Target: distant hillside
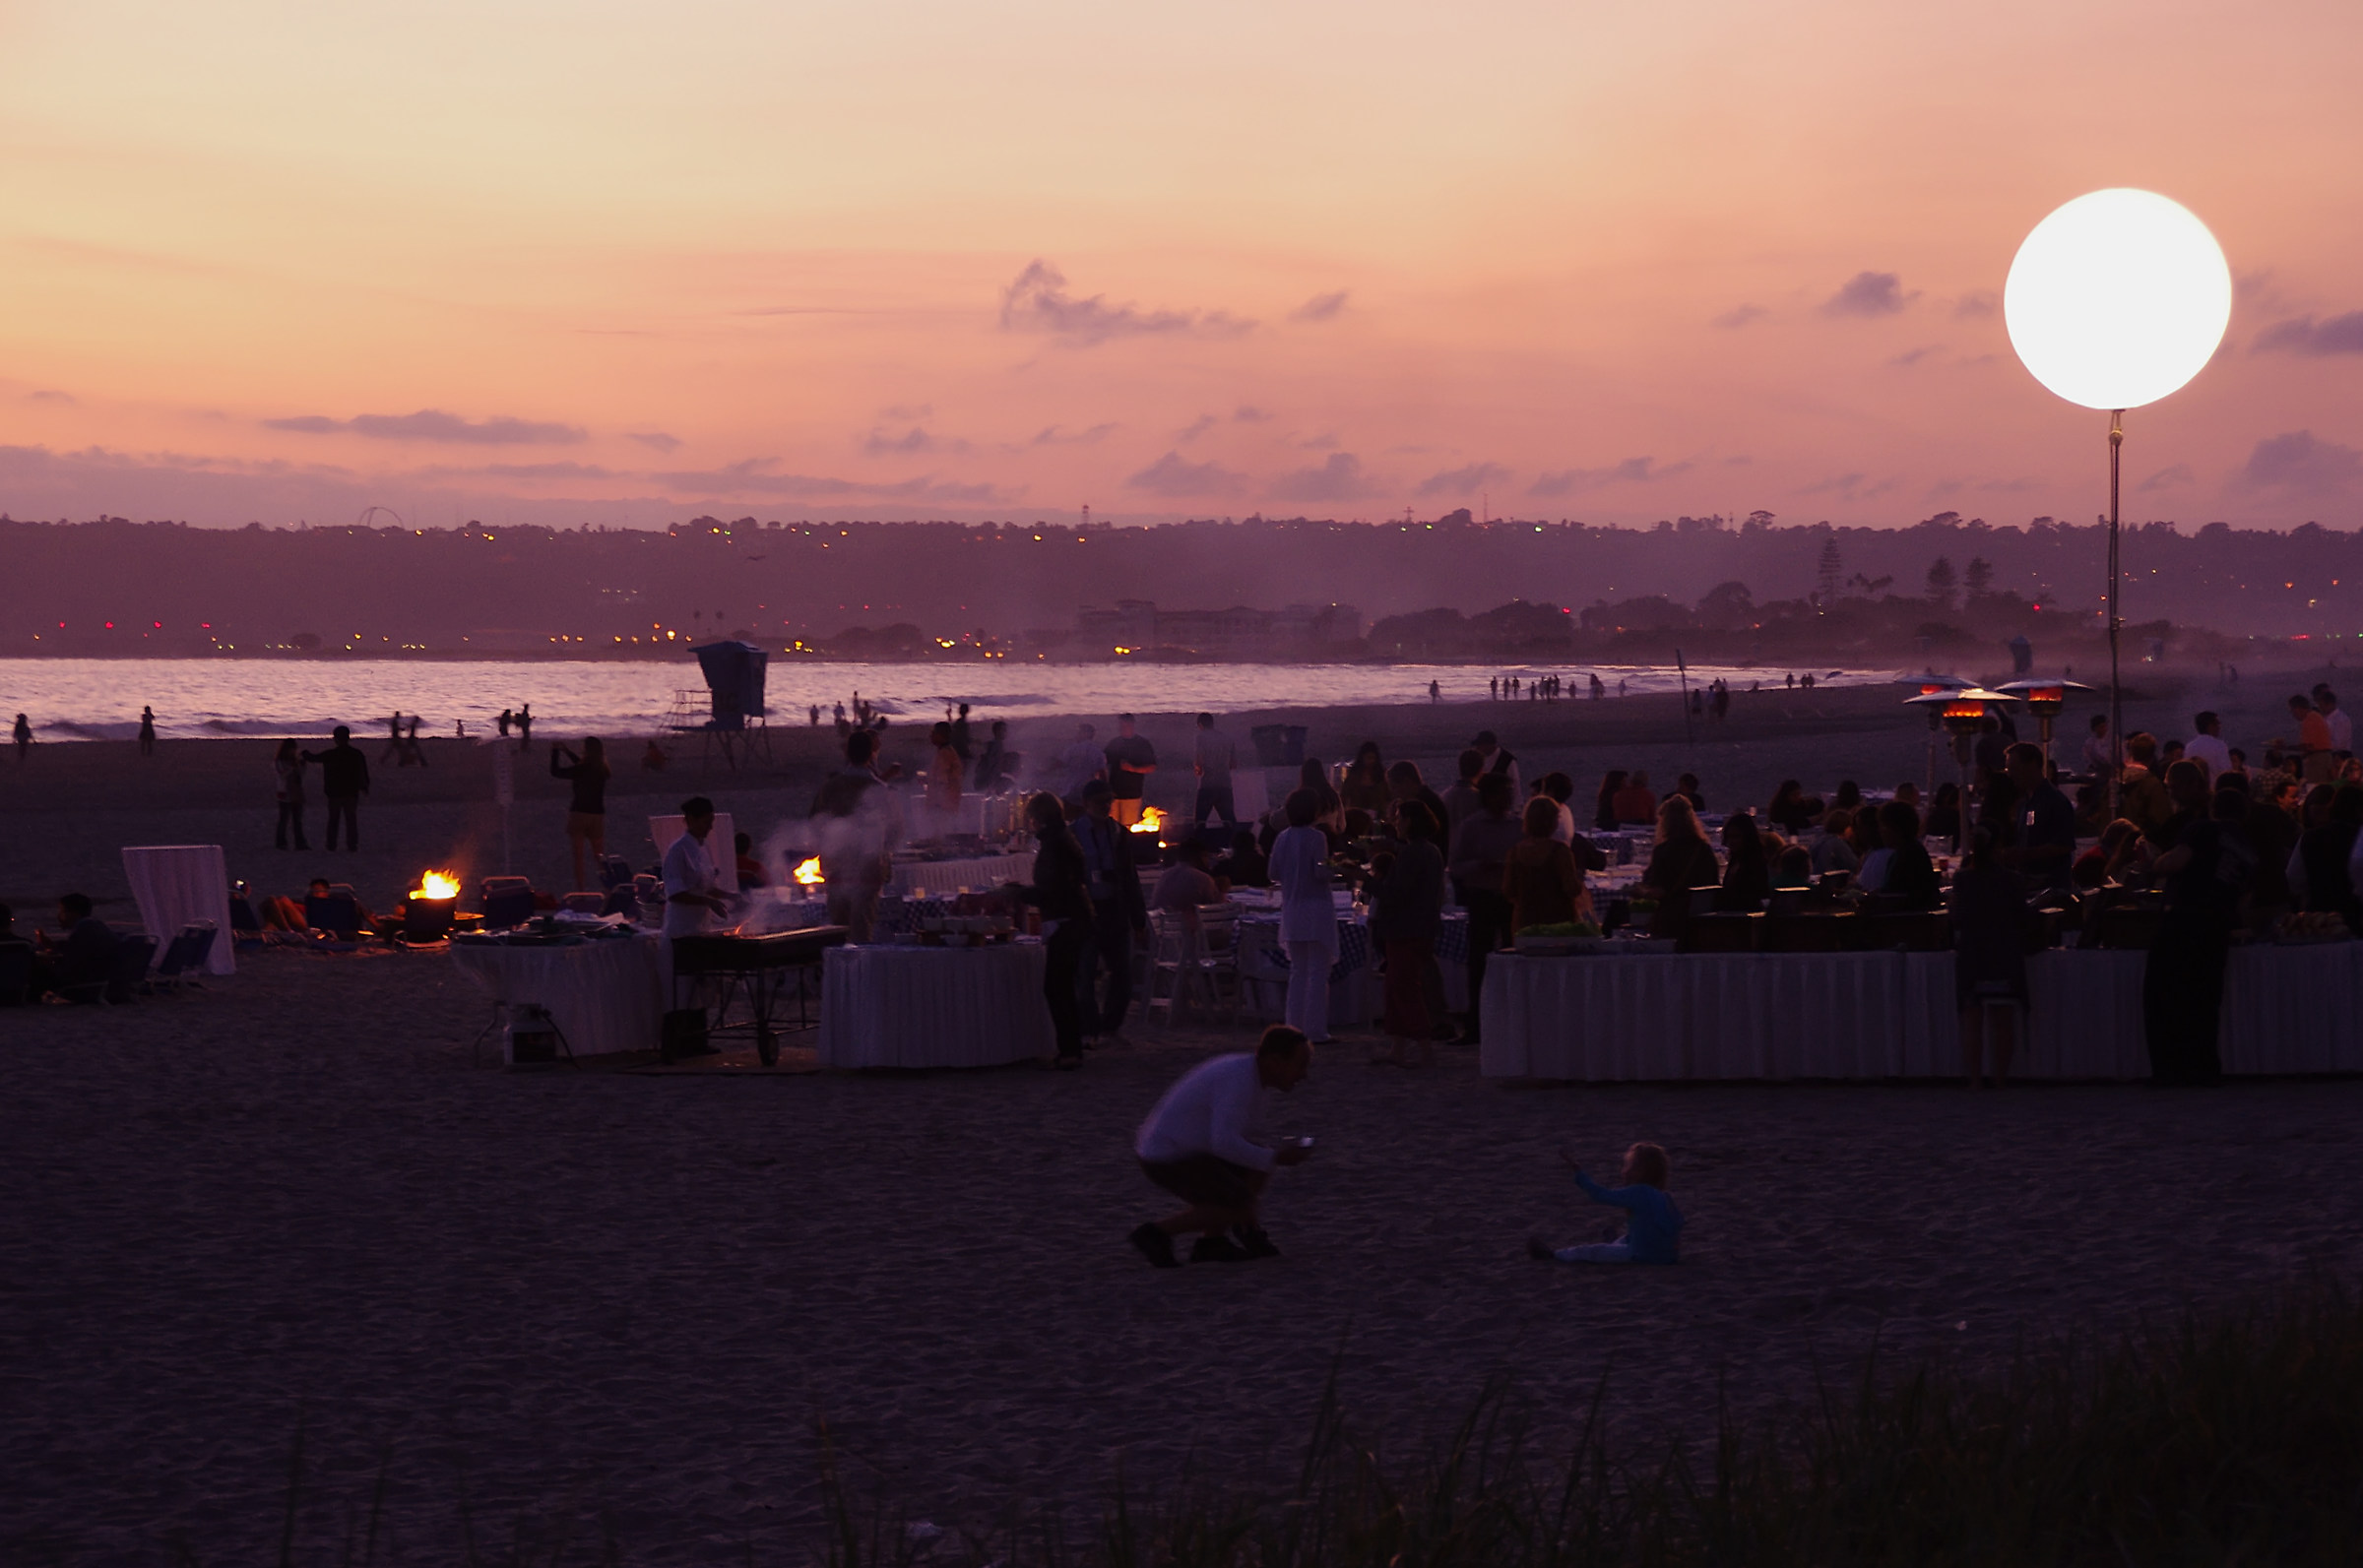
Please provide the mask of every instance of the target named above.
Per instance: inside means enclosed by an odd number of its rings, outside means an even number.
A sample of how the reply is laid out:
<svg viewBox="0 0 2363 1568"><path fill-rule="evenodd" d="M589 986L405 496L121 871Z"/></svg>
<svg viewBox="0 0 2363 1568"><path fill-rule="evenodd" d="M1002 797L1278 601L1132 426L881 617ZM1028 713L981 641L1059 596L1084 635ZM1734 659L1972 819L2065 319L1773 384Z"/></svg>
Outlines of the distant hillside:
<svg viewBox="0 0 2363 1568"><path fill-rule="evenodd" d="M1758 605L1881 605L1877 636L1908 638L1924 623L1958 627L1981 643L2031 623L2036 640L2079 638L2095 627L2104 575L2104 531L2044 520L2004 528L1948 514L1892 531L1688 517L1641 531L1534 521L1475 523L1463 512L1434 521L1375 525L1255 519L1136 528L696 519L668 531L558 532L541 528L207 530L166 523L0 523L0 654L182 653L294 647L434 654L628 653L737 632L777 648L889 642L915 652L983 640L1026 650L1029 632L1071 633L1082 607L1143 597L1173 609L1342 602L1358 606L1377 645L1379 622L1437 608L1470 616L1518 600L1562 611L1579 638L1713 629L1740 646ZM2363 630L2363 537L2311 525L2288 533L2152 524L2128 532L2126 616L2234 634L2344 640ZM1423 633L1453 640L1448 621Z"/></svg>

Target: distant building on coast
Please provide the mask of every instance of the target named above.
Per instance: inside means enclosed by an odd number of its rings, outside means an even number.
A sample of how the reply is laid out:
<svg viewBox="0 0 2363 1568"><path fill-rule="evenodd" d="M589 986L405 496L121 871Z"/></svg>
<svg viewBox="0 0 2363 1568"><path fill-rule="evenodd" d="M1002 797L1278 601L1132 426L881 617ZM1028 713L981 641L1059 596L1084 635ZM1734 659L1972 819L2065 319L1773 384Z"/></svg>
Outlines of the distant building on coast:
<svg viewBox="0 0 2363 1568"><path fill-rule="evenodd" d="M1162 609L1152 600L1119 598L1112 608L1082 607L1073 632L1057 639L1061 651L1087 658L1139 655L1216 659L1252 659L1332 655L1352 652L1364 633L1361 613L1354 605L1295 603L1273 611L1238 606L1217 610Z"/></svg>

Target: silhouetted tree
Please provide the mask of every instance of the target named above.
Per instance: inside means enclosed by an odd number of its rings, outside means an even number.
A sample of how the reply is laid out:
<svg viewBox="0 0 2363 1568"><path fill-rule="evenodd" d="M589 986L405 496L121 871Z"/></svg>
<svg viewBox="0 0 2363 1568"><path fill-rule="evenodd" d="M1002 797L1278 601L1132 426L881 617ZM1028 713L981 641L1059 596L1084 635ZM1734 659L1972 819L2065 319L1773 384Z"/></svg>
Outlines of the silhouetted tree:
<svg viewBox="0 0 2363 1568"><path fill-rule="evenodd" d="M1966 566L1964 581L1968 596L1973 598L1983 596L1991 590L1994 567L1982 557L1973 557Z"/></svg>
<svg viewBox="0 0 2363 1568"><path fill-rule="evenodd" d="M1940 555L1928 569L1926 581L1928 597L1942 606L1950 608L1956 582L1954 570L1948 558Z"/></svg>
<svg viewBox="0 0 2363 1568"><path fill-rule="evenodd" d="M1834 600L1844 580L1842 556L1834 536L1825 537L1820 553L1817 571L1817 596L1823 602Z"/></svg>

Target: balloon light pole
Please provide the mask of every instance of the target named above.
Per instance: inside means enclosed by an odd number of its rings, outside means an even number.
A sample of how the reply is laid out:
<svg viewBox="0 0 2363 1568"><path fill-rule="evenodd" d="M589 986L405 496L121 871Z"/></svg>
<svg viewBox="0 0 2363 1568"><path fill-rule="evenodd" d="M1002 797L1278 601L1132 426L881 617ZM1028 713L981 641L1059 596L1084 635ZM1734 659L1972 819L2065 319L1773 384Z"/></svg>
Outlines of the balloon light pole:
<svg viewBox="0 0 2363 1568"><path fill-rule="evenodd" d="M2034 378L2064 400L2110 413L2107 625L2110 659L2110 723L2114 763L2107 797L2114 817L2125 759L2121 665L2121 466L2124 412L2177 392L2204 367L2220 344L2231 313L2232 281L2222 250L2201 220L2176 202L2151 192L2114 187L2078 197L2052 212L2028 233L2012 262L2004 294L2006 324L2015 351Z"/></svg>

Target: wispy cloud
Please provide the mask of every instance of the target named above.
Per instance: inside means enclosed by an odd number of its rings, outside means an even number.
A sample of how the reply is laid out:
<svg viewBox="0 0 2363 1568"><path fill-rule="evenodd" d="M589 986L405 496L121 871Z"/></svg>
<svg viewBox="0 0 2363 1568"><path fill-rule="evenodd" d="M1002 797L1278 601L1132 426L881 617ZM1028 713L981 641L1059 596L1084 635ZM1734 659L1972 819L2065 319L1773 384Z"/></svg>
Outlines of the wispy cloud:
<svg viewBox="0 0 2363 1568"><path fill-rule="evenodd" d="M668 454L676 450L683 444L680 439L663 431L627 432L627 438L659 452Z"/></svg>
<svg viewBox="0 0 2363 1568"><path fill-rule="evenodd" d="M1235 423L1256 423L1267 422L1275 416L1271 413L1251 405L1243 405L1236 408L1231 417Z"/></svg>
<svg viewBox="0 0 2363 1568"><path fill-rule="evenodd" d="M1570 469L1541 475L1527 492L1531 497L1545 498L1559 497L1620 483L1649 482L1675 476L1688 470L1692 466L1687 461L1661 466L1651 456L1629 458L1611 467L1596 469Z"/></svg>
<svg viewBox="0 0 2363 1568"><path fill-rule="evenodd" d="M1899 313L1920 296L1918 290L1904 292L1897 274L1864 271L1847 281L1820 308L1825 316L1875 318Z"/></svg>
<svg viewBox="0 0 2363 1568"><path fill-rule="evenodd" d="M1464 496L1485 487L1506 481L1511 475L1511 470L1493 462L1480 462L1435 474L1418 485L1414 493L1416 498L1428 498L1439 496Z"/></svg>
<svg viewBox="0 0 2363 1568"><path fill-rule="evenodd" d="M261 421L268 428L305 434L349 433L373 439L493 445L516 444L574 444L587 438L580 426L504 416L474 420L443 410L429 408L404 415L364 414L342 420L314 414Z"/></svg>
<svg viewBox="0 0 2363 1568"><path fill-rule="evenodd" d="M496 464L474 467L430 467L412 470L414 477L435 479L462 477L485 477L542 481L552 480L606 480L632 476L601 466L561 461L540 464Z"/></svg>
<svg viewBox="0 0 2363 1568"><path fill-rule="evenodd" d="M1142 309L1131 304L1110 305L1103 294L1078 297L1069 292L1065 276L1050 262L1038 259L1030 263L1003 292L998 321L1003 331L1041 333L1077 347L1091 346L1118 338L1148 336L1180 336L1220 339L1236 337L1252 330L1256 323L1219 310Z"/></svg>
<svg viewBox="0 0 2363 1568"><path fill-rule="evenodd" d="M1349 295L1345 289L1316 294L1289 313L1289 320L1302 323L1327 322L1338 316L1346 306Z"/></svg>
<svg viewBox="0 0 2363 1568"><path fill-rule="evenodd" d="M960 453L970 450L969 442L953 438L938 437L923 427L914 426L898 435L874 426L860 442L861 450L871 456L908 456L941 452Z"/></svg>
<svg viewBox="0 0 2363 1568"><path fill-rule="evenodd" d="M40 389L28 394L29 401L55 404L63 406L77 406L78 400L64 391L49 389Z"/></svg>
<svg viewBox="0 0 2363 1568"><path fill-rule="evenodd" d="M2301 495L2331 495L2347 493L2363 476L2363 452L2317 438L2309 429L2280 434L2258 442L2237 477L2236 484L2243 489L2278 489Z"/></svg>
<svg viewBox="0 0 2363 1568"><path fill-rule="evenodd" d="M2138 486L2139 492L2149 493L2190 485L2195 482L2194 470L2187 465L2178 463L2152 473Z"/></svg>
<svg viewBox="0 0 2363 1568"><path fill-rule="evenodd" d="M1070 432L1057 425L1049 426L1037 433L1027 445L1033 447L1059 445L1088 445L1097 443L1119 427L1116 422L1103 422L1080 431Z"/></svg>
<svg viewBox="0 0 2363 1568"><path fill-rule="evenodd" d="M2309 314L2272 324L2260 333L2253 345L2253 352L2286 352L2311 356L2363 353L2363 311L2357 311L2319 321Z"/></svg>
<svg viewBox="0 0 2363 1568"><path fill-rule="evenodd" d="M649 478L674 492L713 497L755 495L813 500L859 497L898 500L991 503L1016 499L1016 495L990 484L939 480L931 475L898 482L886 483L774 471L777 459L749 459L714 470L665 471L648 474Z"/></svg>
<svg viewBox="0 0 2363 1568"><path fill-rule="evenodd" d="M1931 356L1944 350L1944 345L1929 345L1914 347L1894 356L1888 363L1900 367L1909 367L1920 363Z"/></svg>
<svg viewBox="0 0 2363 1568"><path fill-rule="evenodd" d="M1126 487L1169 498L1232 495L1239 492L1245 483L1245 477L1212 462L1194 464L1186 461L1176 451L1169 450L1156 463L1124 479Z"/></svg>
<svg viewBox="0 0 2363 1568"><path fill-rule="evenodd" d="M1214 427L1219 422L1214 414L1202 414L1188 425L1175 434L1174 438L1178 443L1187 444Z"/></svg>
<svg viewBox="0 0 2363 1568"><path fill-rule="evenodd" d="M1796 493L1803 495L1831 494L1848 501L1868 500L1894 490L1899 481L1893 476L1867 483L1865 473L1857 471L1833 476L1800 488Z"/></svg>
<svg viewBox="0 0 2363 1568"><path fill-rule="evenodd" d="M1281 475L1268 485L1265 493L1277 500L1308 502L1333 502L1357 499L1373 493L1373 486L1355 454L1333 453L1319 468L1297 470Z"/></svg>
<svg viewBox="0 0 2363 1568"><path fill-rule="evenodd" d="M1990 318L2000 309L2000 296L1989 290L1976 290L1961 296L1954 302L1951 313L1955 319L1968 320Z"/></svg>
<svg viewBox="0 0 2363 1568"><path fill-rule="evenodd" d="M1734 330L1746 327L1769 314L1764 308L1752 303L1742 303L1713 318L1711 324L1719 329Z"/></svg>

